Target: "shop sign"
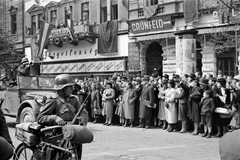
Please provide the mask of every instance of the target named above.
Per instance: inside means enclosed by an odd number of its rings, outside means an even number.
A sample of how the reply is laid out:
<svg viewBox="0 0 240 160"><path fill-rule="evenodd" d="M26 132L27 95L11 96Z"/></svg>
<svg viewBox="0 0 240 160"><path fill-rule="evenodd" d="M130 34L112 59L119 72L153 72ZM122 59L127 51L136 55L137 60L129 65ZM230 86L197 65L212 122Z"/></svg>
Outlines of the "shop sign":
<svg viewBox="0 0 240 160"><path fill-rule="evenodd" d="M163 16L159 17L159 16L157 17L153 17L149 20L145 19L140 20L136 20L129 22L130 24L130 28L131 32L135 34L138 33L144 33L148 32L164 30L168 29L172 29L172 23L171 16Z"/></svg>
<svg viewBox="0 0 240 160"><path fill-rule="evenodd" d="M77 63L70 63L69 65L70 69L69 67L69 72L77 72L78 66L77 68Z"/></svg>
<svg viewBox="0 0 240 160"><path fill-rule="evenodd" d="M115 71L124 71L124 60L115 60Z"/></svg>
<svg viewBox="0 0 240 160"><path fill-rule="evenodd" d="M55 64L54 69L54 73L61 73L62 71L62 64Z"/></svg>
<svg viewBox="0 0 240 160"><path fill-rule="evenodd" d="M94 72L95 70L95 63L93 62L86 62L86 72Z"/></svg>
<svg viewBox="0 0 240 160"><path fill-rule="evenodd" d="M77 73L78 72L86 72L86 67L85 63L78 63Z"/></svg>
<svg viewBox="0 0 240 160"><path fill-rule="evenodd" d="M95 71L98 72L104 71L104 61L99 61L95 62Z"/></svg>
<svg viewBox="0 0 240 160"><path fill-rule="evenodd" d="M66 64L62 64L62 71L63 73L68 72L69 72L69 63L64 63Z"/></svg>
<svg viewBox="0 0 240 160"><path fill-rule="evenodd" d="M139 42L132 42L127 45L129 45L128 50L129 48L129 55L128 59L129 65L129 70L139 70L140 68L140 56L139 58L140 52L140 46Z"/></svg>
<svg viewBox="0 0 240 160"><path fill-rule="evenodd" d="M105 71L114 71L114 67L115 67L114 61L105 61Z"/></svg>

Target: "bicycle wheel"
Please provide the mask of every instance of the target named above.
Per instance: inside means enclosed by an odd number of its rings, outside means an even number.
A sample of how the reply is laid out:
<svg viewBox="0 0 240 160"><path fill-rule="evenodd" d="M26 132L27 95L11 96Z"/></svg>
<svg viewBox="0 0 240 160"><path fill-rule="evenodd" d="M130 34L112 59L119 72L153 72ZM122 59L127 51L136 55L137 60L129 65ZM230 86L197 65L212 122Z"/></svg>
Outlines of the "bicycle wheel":
<svg viewBox="0 0 240 160"><path fill-rule="evenodd" d="M13 160L36 160L38 159L34 158L34 151L37 150L32 147L30 147L24 143L20 143L22 144L19 144L14 153Z"/></svg>

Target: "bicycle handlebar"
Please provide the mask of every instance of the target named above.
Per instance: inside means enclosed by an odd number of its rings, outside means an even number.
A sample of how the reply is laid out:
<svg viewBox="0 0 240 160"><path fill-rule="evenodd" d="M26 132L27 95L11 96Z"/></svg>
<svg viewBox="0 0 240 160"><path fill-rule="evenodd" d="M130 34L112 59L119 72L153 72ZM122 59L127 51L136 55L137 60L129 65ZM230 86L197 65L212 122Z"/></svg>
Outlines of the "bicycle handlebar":
<svg viewBox="0 0 240 160"><path fill-rule="evenodd" d="M62 128L62 126L55 125L57 126L52 126L43 128L39 131L43 132L53 129Z"/></svg>

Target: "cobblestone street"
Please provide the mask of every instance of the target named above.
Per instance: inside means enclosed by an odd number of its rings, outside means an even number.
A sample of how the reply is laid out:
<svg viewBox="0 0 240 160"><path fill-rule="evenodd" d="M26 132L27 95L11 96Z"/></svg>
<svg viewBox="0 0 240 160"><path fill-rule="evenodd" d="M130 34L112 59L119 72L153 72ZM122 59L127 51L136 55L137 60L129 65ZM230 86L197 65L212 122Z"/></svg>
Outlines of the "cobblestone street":
<svg viewBox="0 0 240 160"><path fill-rule="evenodd" d="M94 134L94 141L90 144L85 144L83 150L83 160L150 160L215 160L220 160L219 154L218 147L219 138L203 138L199 135L197 136L193 136L189 133L182 134L178 133L169 133L160 129L148 129L130 128L128 127L126 128L114 126L105 126L101 124L95 124L89 123L88 127ZM13 123L10 123L10 133L15 145L19 144L19 141L15 139L14 135L15 131ZM14 122L14 118L7 118L7 121L11 121Z"/></svg>

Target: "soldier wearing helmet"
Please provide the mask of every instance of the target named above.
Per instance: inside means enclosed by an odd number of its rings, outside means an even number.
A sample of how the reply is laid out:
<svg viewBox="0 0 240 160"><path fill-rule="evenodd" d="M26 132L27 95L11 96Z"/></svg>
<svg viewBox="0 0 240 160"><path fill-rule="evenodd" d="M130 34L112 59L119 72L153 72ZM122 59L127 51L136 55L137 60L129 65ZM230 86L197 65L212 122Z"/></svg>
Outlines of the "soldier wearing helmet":
<svg viewBox="0 0 240 160"><path fill-rule="evenodd" d="M56 91L56 97L48 100L45 104L45 105L40 108L40 113L38 117L38 122L42 124L49 125L57 125L55 124L61 125L65 125L67 121L71 121L74 117L80 107L80 104L75 96L72 95L72 91L74 83L71 78L70 75L66 74L61 74L57 76L56 75L54 88ZM79 123L82 125L87 125L88 119L88 114L86 110L84 109L80 117L81 122Z"/></svg>
<svg viewBox="0 0 240 160"><path fill-rule="evenodd" d="M18 74L22 76L29 76L30 74L30 69L31 65L28 60L29 59L25 57L23 58L22 59L20 66L18 68Z"/></svg>
<svg viewBox="0 0 240 160"><path fill-rule="evenodd" d="M40 112L37 118L38 122L39 123L45 125L65 125L68 121L70 122L74 118L80 107L80 104L76 97L72 95L72 92L74 83L71 78L70 75L66 74L61 74L57 76L56 75L54 88L56 91L56 95L54 98L48 99L46 103L40 108ZM88 121L88 112L84 109L81 114L79 118L79 124L82 125L86 126ZM82 145L78 145L78 151L80 159L81 159L82 149ZM90 135L86 135L88 134L87 132L85 136L92 136Z"/></svg>

